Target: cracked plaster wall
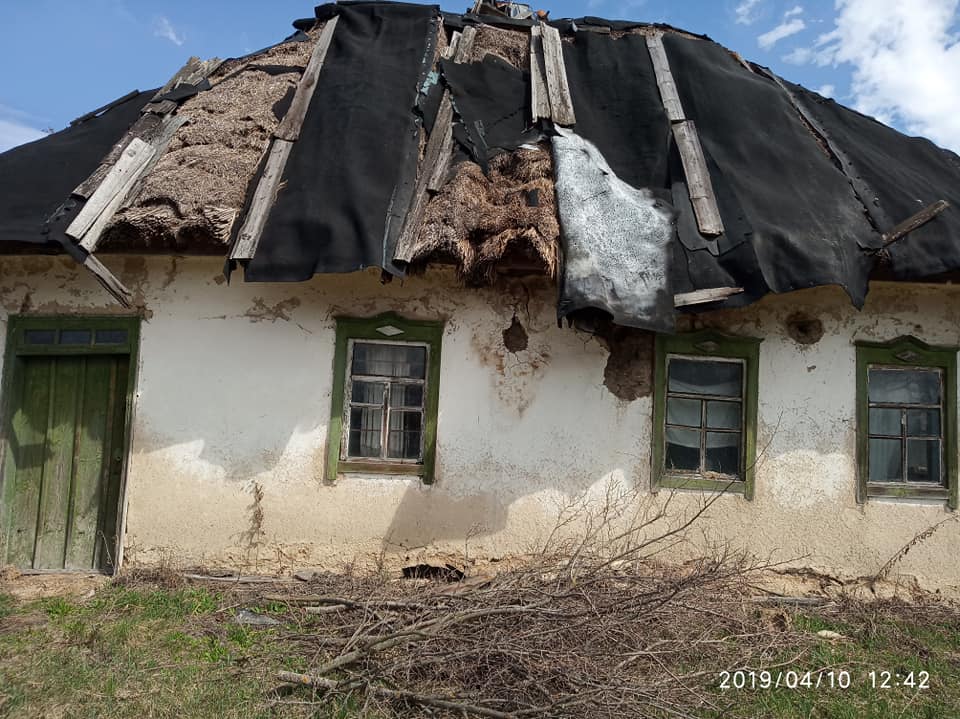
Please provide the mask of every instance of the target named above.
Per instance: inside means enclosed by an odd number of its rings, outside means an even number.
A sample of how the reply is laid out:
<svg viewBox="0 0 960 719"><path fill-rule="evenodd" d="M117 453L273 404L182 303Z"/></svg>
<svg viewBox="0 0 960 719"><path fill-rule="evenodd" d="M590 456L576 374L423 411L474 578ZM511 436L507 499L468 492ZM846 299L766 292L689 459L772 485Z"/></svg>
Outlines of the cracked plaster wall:
<svg viewBox="0 0 960 719"><path fill-rule="evenodd" d="M104 260L134 292L144 309L131 454L128 464L126 562L236 568L264 572L370 563L384 550L399 561L470 556L496 558L534 550L554 525L559 509L580 496L602 497L610 484L639 489L640 502L656 505L671 495L649 493L651 397L620 400L603 384L608 352L598 340L555 324L555 288L541 280L511 281L491 289L462 289L448 271L381 286L377 272L320 277L299 285L223 284L219 259L104 256ZM746 309L680 317L679 330L707 327L765 338L760 351L759 460L754 501L723 496L697 526L695 543L723 538L759 554L843 576L871 574L917 533L949 516L940 502L873 501L857 506L854 496L854 339L885 340L909 333L929 343L960 345L960 287L877 284L858 314L838 289L823 288L768 298ZM370 316L386 311L444 321L436 483L425 487L414 479L368 476L324 477L336 314ZM113 313L122 311L87 274L62 257L3 257L0 261L0 322L13 313ZM896 568L924 585L960 593L960 523L950 522L910 552ZM787 323L798 311L823 323L823 337L811 345L790 339ZM503 343L515 315L527 336L526 348L510 352ZM680 492L671 497L671 513L676 517L697 507L699 493ZM680 557L694 551L690 546L673 550Z"/></svg>

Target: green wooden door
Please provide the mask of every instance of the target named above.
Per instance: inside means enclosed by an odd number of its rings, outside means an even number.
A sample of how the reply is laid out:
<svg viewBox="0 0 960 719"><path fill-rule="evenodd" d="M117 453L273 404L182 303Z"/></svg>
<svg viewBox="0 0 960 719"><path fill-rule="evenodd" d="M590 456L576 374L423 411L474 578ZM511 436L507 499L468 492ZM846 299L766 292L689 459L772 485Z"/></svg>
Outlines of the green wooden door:
<svg viewBox="0 0 960 719"><path fill-rule="evenodd" d="M115 562L119 502L124 451L126 403L130 356L126 354L70 354L28 354L12 357L13 366L7 387L8 399L4 485L6 540L5 562L21 568L48 570L112 570Z"/></svg>

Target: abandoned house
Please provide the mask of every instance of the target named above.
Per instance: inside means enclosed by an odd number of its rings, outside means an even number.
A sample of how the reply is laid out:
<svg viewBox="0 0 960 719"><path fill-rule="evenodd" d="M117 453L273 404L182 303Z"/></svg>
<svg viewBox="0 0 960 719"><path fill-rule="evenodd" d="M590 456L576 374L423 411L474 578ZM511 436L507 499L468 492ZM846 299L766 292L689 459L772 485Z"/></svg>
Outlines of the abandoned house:
<svg viewBox="0 0 960 719"><path fill-rule="evenodd" d="M264 573L378 561L442 561L464 555L495 560L536 550L571 506L616 495L639 506L669 506L677 521L713 500L687 541L664 552L676 559L716 541L842 578L871 575L921 534L894 572L929 588L960 592L960 525L950 522L957 504L957 349L960 337L960 157L796 86L704 37L665 26L586 18L556 21L484 5L462 16L427 5L352 2L319 6L284 42L240 58L189 61L163 88L130 94L79 118L63 131L0 155L0 316L6 325L3 367L2 563L39 570L90 570L166 563Z"/></svg>

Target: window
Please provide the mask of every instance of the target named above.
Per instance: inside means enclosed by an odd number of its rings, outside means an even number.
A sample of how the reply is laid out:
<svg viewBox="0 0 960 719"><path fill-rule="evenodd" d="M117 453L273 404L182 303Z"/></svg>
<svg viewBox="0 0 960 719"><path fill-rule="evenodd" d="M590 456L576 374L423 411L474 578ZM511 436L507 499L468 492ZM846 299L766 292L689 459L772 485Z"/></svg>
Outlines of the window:
<svg viewBox="0 0 960 719"><path fill-rule="evenodd" d="M655 374L653 472L654 486L741 492L752 499L757 407L757 371L760 339L738 338L707 331L675 336L658 335Z"/></svg>
<svg viewBox="0 0 960 719"><path fill-rule="evenodd" d="M951 507L956 507L956 349L929 346L913 338L901 338L885 344L857 343L857 390L859 490L859 501L872 496L931 498L948 498Z"/></svg>
<svg viewBox="0 0 960 719"><path fill-rule="evenodd" d="M404 320L391 313L370 319L338 318L332 407L329 434L328 476L332 479L339 473L354 472L419 475L426 482L431 481L434 467L442 323Z"/></svg>

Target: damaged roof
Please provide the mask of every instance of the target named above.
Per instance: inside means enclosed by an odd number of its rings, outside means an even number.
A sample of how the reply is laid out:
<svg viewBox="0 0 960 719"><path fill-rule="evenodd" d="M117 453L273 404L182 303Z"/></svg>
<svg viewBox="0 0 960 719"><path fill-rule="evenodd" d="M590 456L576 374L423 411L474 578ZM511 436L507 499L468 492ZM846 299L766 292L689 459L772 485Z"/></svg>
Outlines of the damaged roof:
<svg viewBox="0 0 960 719"><path fill-rule="evenodd" d="M960 270L960 157L921 138L913 138L778 77L704 37L660 25L587 18L553 21L488 14L452 15L430 5L377 2L347 2L317 6L313 19L296 21L297 33L271 48L226 62L193 58L162 89L128 95L55 134L0 155L0 240L7 251L65 250L91 270L123 302L126 292L94 253L117 251L222 253L247 281L303 281L316 274L378 267L394 277L421 270L430 262L453 262L469 282L488 282L504 267L549 274L559 282L558 318L596 312L624 325L671 332L676 311L745 305L767 294L829 284L842 286L857 307L863 304L871 276L920 281Z"/></svg>

